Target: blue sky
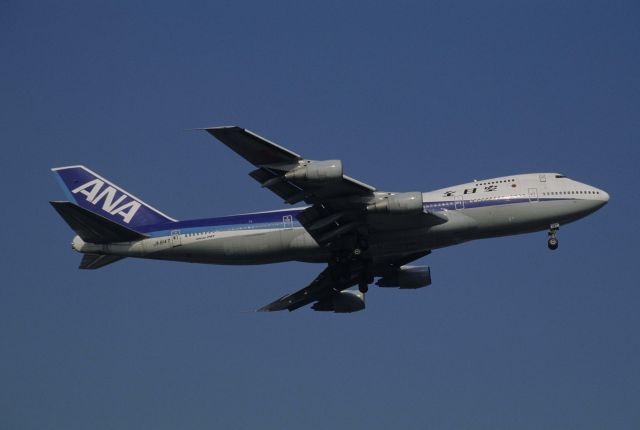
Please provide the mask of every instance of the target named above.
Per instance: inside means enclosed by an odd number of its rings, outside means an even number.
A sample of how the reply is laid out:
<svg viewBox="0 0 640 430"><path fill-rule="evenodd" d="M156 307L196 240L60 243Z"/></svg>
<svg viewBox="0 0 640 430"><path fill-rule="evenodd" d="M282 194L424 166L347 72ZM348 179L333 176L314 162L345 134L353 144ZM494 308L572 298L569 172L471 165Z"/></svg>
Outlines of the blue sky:
<svg viewBox="0 0 640 430"><path fill-rule="evenodd" d="M4 2L0 16L0 123L4 240L0 294L0 427L9 429L268 428L386 428L568 429L639 428L640 347L637 276L640 82L640 8L637 2L494 1L482 2L221 2ZM291 313L259 314L247 312L308 283L323 267L300 262L244 268L128 260L95 272L76 270L80 257L69 248L72 233L46 202L64 197L48 168L81 162L176 218L204 217L283 207L280 201L249 178L250 165L196 127L239 124L313 159L342 159L348 174L385 190L429 190L474 179L525 172L557 171L608 191L613 199L603 210L560 231L560 250L548 252L545 233L481 241L437 251L422 261L432 267L434 285L420 291L370 290L366 311L350 315L317 313L306 309Z"/></svg>

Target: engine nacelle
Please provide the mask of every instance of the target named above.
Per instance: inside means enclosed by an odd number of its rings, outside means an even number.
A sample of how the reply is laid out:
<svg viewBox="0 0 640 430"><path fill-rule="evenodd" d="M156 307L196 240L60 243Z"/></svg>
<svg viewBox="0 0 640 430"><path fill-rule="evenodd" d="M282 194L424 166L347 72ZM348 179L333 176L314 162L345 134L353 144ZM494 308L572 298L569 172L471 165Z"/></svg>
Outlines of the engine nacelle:
<svg viewBox="0 0 640 430"><path fill-rule="evenodd" d="M341 160L326 160L324 161L311 161L307 164L294 169L285 174L286 179L300 180L324 182L338 180L343 177L343 168Z"/></svg>
<svg viewBox="0 0 640 430"><path fill-rule="evenodd" d="M393 273L379 279L376 283L377 286L384 287L406 289L415 289L425 287L431 284L431 280L430 267L426 266L402 266Z"/></svg>
<svg viewBox="0 0 640 430"><path fill-rule="evenodd" d="M418 213L423 212L423 200L421 192L407 192L405 193L400 193L381 198L375 202L367 206L367 210L373 212L387 212L403 214Z"/></svg>
<svg viewBox="0 0 640 430"><path fill-rule="evenodd" d="M355 312L365 309L365 301L364 294L358 291L349 290L345 290L317 302L312 307L312 309L318 311L332 311L336 313L348 313Z"/></svg>

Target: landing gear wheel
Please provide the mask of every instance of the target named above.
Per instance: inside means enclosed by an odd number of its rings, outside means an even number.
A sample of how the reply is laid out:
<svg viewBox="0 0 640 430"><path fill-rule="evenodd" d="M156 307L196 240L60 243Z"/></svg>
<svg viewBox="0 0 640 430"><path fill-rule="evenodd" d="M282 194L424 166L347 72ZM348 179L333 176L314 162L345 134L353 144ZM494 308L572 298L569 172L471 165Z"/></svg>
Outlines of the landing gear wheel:
<svg viewBox="0 0 640 430"><path fill-rule="evenodd" d="M548 247L550 250L554 250L558 248L558 244L559 244L556 234L560 227L560 223L553 223L555 224L551 224L549 229L548 236L549 236L548 243Z"/></svg>
<svg viewBox="0 0 640 430"><path fill-rule="evenodd" d="M373 283L374 277L372 272L371 265L372 264L371 260L366 259L362 261L362 267L360 275L358 281L358 288L360 292L364 294L368 291L369 284Z"/></svg>
<svg viewBox="0 0 640 430"><path fill-rule="evenodd" d="M363 293L363 294L368 292L368 283L367 285L366 281L362 281L358 284L358 288L361 293Z"/></svg>

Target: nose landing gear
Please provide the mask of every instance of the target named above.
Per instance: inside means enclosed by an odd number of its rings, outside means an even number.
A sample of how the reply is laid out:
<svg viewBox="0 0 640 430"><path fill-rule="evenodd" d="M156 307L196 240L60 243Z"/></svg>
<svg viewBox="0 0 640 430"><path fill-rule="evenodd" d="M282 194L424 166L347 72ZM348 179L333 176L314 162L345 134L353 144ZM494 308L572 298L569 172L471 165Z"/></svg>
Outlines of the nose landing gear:
<svg viewBox="0 0 640 430"><path fill-rule="evenodd" d="M548 248L551 250L555 250L558 248L559 242L557 238L556 234L559 229L560 225L557 223L555 223L550 226L548 234L549 238L548 239Z"/></svg>

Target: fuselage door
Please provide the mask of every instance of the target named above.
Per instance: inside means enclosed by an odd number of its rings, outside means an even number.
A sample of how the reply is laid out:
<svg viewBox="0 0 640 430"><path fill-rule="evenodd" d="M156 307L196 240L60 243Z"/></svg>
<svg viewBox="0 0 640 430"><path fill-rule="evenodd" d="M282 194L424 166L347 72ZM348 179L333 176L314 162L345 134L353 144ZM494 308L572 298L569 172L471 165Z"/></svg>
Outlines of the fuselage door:
<svg viewBox="0 0 640 430"><path fill-rule="evenodd" d="M181 237L180 230L173 230L171 233L171 243L172 247L176 247L181 245Z"/></svg>
<svg viewBox="0 0 640 430"><path fill-rule="evenodd" d="M459 209L463 209L464 207L464 203L463 196L455 196L454 199L454 206L456 210Z"/></svg>
<svg viewBox="0 0 640 430"><path fill-rule="evenodd" d="M290 229L294 226L293 225L292 215L287 215L283 216L283 227L286 229Z"/></svg>
<svg viewBox="0 0 640 430"><path fill-rule="evenodd" d="M529 188L528 191L529 195L529 199L531 202L538 201L538 195L537 188Z"/></svg>

